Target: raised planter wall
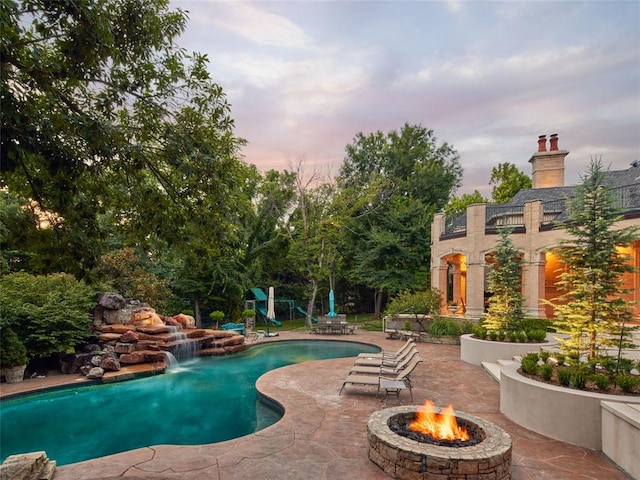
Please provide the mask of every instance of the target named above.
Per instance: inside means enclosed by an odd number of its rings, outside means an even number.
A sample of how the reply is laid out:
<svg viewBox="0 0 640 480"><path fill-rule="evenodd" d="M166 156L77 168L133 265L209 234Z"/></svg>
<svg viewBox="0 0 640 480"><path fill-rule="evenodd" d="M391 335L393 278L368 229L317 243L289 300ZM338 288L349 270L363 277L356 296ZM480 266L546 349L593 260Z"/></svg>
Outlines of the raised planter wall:
<svg viewBox="0 0 640 480"><path fill-rule="evenodd" d="M602 401L602 451L606 455L629 474L633 479L640 479L640 463L638 456L640 449L640 405Z"/></svg>
<svg viewBox="0 0 640 480"><path fill-rule="evenodd" d="M543 343L526 343L504 342L477 339L470 334L460 336L461 352L461 359L466 362L471 364L480 365L484 362L496 363L498 359L510 360L513 356L520 355L524 355L530 352L539 352L541 348L552 349L558 345L558 343L551 334L547 334L547 341Z"/></svg>
<svg viewBox="0 0 640 480"><path fill-rule="evenodd" d="M602 428L601 401L630 403L640 406L640 397L601 394L551 385L524 377L516 371L521 366L517 364L505 366L501 369L500 390L500 411L511 420L524 427L557 440L593 449L602 450Z"/></svg>

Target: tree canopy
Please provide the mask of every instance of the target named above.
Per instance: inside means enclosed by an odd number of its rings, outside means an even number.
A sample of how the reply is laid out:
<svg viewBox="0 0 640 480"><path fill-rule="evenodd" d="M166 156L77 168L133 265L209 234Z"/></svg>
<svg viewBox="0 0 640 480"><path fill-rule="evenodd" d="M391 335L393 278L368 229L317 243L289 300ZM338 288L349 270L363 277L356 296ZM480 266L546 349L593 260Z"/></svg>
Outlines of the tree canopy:
<svg viewBox="0 0 640 480"><path fill-rule="evenodd" d="M353 280L377 291L375 311L379 316L384 295L393 295L403 290L428 286L428 268L430 257L430 225L434 214L444 207L460 183L462 172L457 153L453 147L445 143L439 145L434 132L419 125L405 125L399 130L385 134L379 131L368 135L358 133L351 144L346 147L346 155L337 181L354 205L349 226L353 252L347 256Z"/></svg>
<svg viewBox="0 0 640 480"><path fill-rule="evenodd" d="M179 9L170 11L166 0L118 0L66 2L33 1L1 2L2 31L0 37L1 73L1 186L31 202L41 218L47 218L53 244L60 254L48 267L51 271L64 270L75 264L74 274L86 278L99 261L105 240L118 232L131 243L147 243L159 237L168 245L183 244L206 228L208 235L232 236L229 220L234 214L244 166L236 157L242 141L233 137L231 111L221 88L209 76L206 56L179 49L175 42L186 26L187 14ZM203 249L216 256L224 248L209 248Z"/></svg>
<svg viewBox="0 0 640 480"><path fill-rule="evenodd" d="M520 190L526 188L531 188L532 184L529 177L518 169L515 165L508 162L504 162L499 164L492 169L489 185L495 185L492 190L492 199L494 203L507 203Z"/></svg>

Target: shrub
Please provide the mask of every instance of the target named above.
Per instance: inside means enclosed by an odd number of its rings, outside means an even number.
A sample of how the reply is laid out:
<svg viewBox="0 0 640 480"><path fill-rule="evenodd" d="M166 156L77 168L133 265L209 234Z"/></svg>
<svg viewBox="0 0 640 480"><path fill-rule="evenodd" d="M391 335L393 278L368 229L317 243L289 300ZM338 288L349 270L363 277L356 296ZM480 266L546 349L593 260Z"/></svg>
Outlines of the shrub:
<svg viewBox="0 0 640 480"><path fill-rule="evenodd" d="M599 373L592 376L591 379L597 387L601 390L605 390L609 388L611 381L608 375L601 373Z"/></svg>
<svg viewBox="0 0 640 480"><path fill-rule="evenodd" d="M540 359L544 362L546 363L550 356L550 352L545 350L540 349L542 350L539 353Z"/></svg>
<svg viewBox="0 0 640 480"><path fill-rule="evenodd" d="M553 322L550 320L539 318L530 318L528 317L521 320L520 327L527 332L533 330L541 330L547 332L551 332L555 331L552 326Z"/></svg>
<svg viewBox="0 0 640 480"><path fill-rule="evenodd" d="M484 339L487 338L487 329L479 325L476 326L472 327L472 332L475 337L480 339Z"/></svg>
<svg viewBox="0 0 640 480"><path fill-rule="evenodd" d="M498 339L498 332L496 331L490 331L488 333L490 340L495 341Z"/></svg>
<svg viewBox="0 0 640 480"><path fill-rule="evenodd" d="M507 334L508 340L511 342L516 342L518 338L518 333L514 331L508 331Z"/></svg>
<svg viewBox="0 0 640 480"><path fill-rule="evenodd" d="M530 358L526 357L522 359L521 367L523 371L524 372L528 374L536 374L537 372L538 365L537 364L537 360Z"/></svg>
<svg viewBox="0 0 640 480"><path fill-rule="evenodd" d="M624 373L617 376L616 381L617 386L621 388L624 392L629 393L633 392L640 384L640 378L629 374Z"/></svg>
<svg viewBox="0 0 640 480"><path fill-rule="evenodd" d="M558 381L561 385L567 387L570 385L571 381L572 373L570 369L566 368L562 368L557 370Z"/></svg>
<svg viewBox="0 0 640 480"><path fill-rule="evenodd" d="M556 353L555 355L554 353L554 357L557 361L559 366L560 365L563 365L565 361L565 355L561 353Z"/></svg>
<svg viewBox="0 0 640 480"><path fill-rule="evenodd" d="M26 347L24 345L19 339L16 333L9 327L0 328L0 368L10 367L14 367L27 364L28 360Z"/></svg>
<svg viewBox="0 0 640 480"><path fill-rule="evenodd" d="M581 369L576 369L573 373L571 379L572 381L574 386L579 389L584 389L586 384L587 376L585 372Z"/></svg>
<svg viewBox="0 0 640 480"><path fill-rule="evenodd" d="M256 312L252 309L247 309L242 312L243 317L247 318L251 318L255 317Z"/></svg>
<svg viewBox="0 0 640 480"><path fill-rule="evenodd" d="M21 272L0 277L0 325L11 326L26 347L32 358L46 358L55 354L73 352L75 348L85 342L91 334L91 320L90 313L95 304L96 292L94 288L68 274L34 275Z"/></svg>
<svg viewBox="0 0 640 480"><path fill-rule="evenodd" d="M460 326L461 330L461 334L466 334L475 333L475 324L469 320L465 320L461 322Z"/></svg>
<svg viewBox="0 0 640 480"><path fill-rule="evenodd" d="M436 336L458 336L462 334L462 330L459 324L454 320L446 318L439 318L434 321L429 325L428 330L428 334Z"/></svg>
<svg viewBox="0 0 640 480"><path fill-rule="evenodd" d="M545 364L540 366L538 372L542 378L546 381L548 381L551 379L553 372L553 368L551 365Z"/></svg>
<svg viewBox="0 0 640 480"><path fill-rule="evenodd" d="M221 311L217 310L212 312L211 312L209 316L211 320L217 323L223 320L224 318L224 313Z"/></svg>
<svg viewBox="0 0 640 480"><path fill-rule="evenodd" d="M537 373L538 363L539 358L538 354L534 352L530 352L522 358L521 367L523 371L528 374L532 374L532 375Z"/></svg>
<svg viewBox="0 0 640 480"><path fill-rule="evenodd" d="M521 343L525 343L527 340L527 334L523 331L519 331L517 332L516 333L516 337L517 341Z"/></svg>
<svg viewBox="0 0 640 480"><path fill-rule="evenodd" d="M532 341L537 343L541 343L545 340L546 336L546 331L541 329L529 329L531 330L526 330L526 334L528 338Z"/></svg>

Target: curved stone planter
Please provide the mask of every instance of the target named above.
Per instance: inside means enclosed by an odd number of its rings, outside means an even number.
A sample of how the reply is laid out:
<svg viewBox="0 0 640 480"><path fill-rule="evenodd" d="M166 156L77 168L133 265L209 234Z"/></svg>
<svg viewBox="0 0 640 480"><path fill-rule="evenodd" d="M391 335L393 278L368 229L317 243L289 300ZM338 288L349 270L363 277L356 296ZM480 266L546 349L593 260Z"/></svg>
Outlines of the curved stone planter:
<svg viewBox="0 0 640 480"><path fill-rule="evenodd" d="M465 334L460 337L461 353L461 359L466 362L471 364L480 365L484 362L490 362L495 363L500 359L510 360L514 355L524 355L529 352L539 352L541 348L551 349L558 345L558 343L551 334L547 334L547 341L542 343L525 343L503 342L477 339L470 334Z"/></svg>
<svg viewBox="0 0 640 480"><path fill-rule="evenodd" d="M601 401L630 403L640 405L640 397L600 394L547 384L533 380L521 375L516 370L521 366L517 363L502 368L500 382L500 411L510 419L520 425L543 435L565 442L602 451L602 436Z"/></svg>

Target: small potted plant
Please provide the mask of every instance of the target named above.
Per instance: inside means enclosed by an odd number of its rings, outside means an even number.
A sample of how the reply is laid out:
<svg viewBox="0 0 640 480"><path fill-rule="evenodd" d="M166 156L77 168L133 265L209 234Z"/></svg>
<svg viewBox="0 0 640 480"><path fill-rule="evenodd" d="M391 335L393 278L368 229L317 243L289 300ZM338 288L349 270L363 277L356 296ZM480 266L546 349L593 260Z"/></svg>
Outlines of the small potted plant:
<svg viewBox="0 0 640 480"><path fill-rule="evenodd" d="M27 351L25 346L19 339L16 333L10 327L4 327L0 329L0 367L7 383L17 383L23 380L25 371L28 361Z"/></svg>
<svg viewBox="0 0 640 480"><path fill-rule="evenodd" d="M242 313L245 323L245 328L248 334L251 330L255 325L255 314L256 314L255 310L251 309L245 309Z"/></svg>
<svg viewBox="0 0 640 480"><path fill-rule="evenodd" d="M215 322L215 328L219 328L220 323L224 318L224 313L221 311L217 310L212 312L211 312L209 316L212 321Z"/></svg>

